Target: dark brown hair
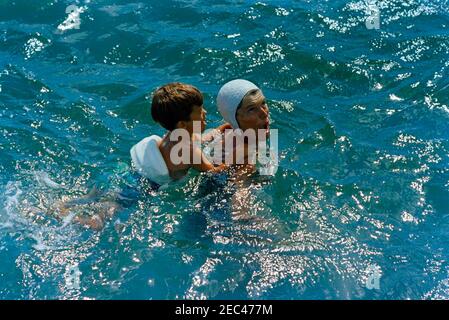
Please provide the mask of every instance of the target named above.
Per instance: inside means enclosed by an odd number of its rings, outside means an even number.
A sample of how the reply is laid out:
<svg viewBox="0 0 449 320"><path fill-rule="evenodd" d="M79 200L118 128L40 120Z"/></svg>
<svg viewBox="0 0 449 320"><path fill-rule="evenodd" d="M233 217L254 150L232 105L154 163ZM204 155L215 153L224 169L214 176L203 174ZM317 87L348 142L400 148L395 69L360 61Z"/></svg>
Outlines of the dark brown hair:
<svg viewBox="0 0 449 320"><path fill-rule="evenodd" d="M159 123L166 129L170 131L175 129L178 122L181 121L189 121L194 106L203 106L203 95L197 88L191 85L177 82L167 84L159 88L154 92L152 100L151 113L153 120Z"/></svg>

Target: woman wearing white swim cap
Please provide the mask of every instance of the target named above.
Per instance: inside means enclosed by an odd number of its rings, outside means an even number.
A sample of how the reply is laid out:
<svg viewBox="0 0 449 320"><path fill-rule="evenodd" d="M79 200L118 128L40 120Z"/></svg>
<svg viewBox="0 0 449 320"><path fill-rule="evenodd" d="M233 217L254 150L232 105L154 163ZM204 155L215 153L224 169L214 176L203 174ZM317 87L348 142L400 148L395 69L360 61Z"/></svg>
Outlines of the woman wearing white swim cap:
<svg viewBox="0 0 449 320"><path fill-rule="evenodd" d="M224 148L222 154L216 153L215 163L219 163L224 162L228 165L255 165L255 161L258 150L259 142L266 139L269 134L269 110L264 96L262 92L256 85L249 81L241 79L237 79L228 82L220 88L217 98L217 107L226 122L230 124L234 130L230 132L227 130L222 139L221 144ZM254 166L247 166L248 171L254 171Z"/></svg>
<svg viewBox="0 0 449 320"><path fill-rule="evenodd" d="M264 96L262 92L256 85L249 81L241 79L237 79L228 82L221 87L217 96L217 105L218 109L225 121L229 123L235 129L241 129L244 133L254 129L256 140L255 146L258 146L258 137L264 139L268 136L270 123L269 116L269 110ZM241 145L235 144L234 136L225 134L222 143L223 146L229 145L229 140L232 139L233 149L233 157L234 165L239 164L237 155L239 149L243 147L244 161L243 165L233 166L235 170L231 178L234 182L237 189L231 198L233 217L235 219L241 219L245 220L254 218L251 213L246 210L251 206L247 203L251 190L246 187L244 182L248 176L255 172L256 166L249 161L251 150L258 152L258 149L252 149L246 141ZM227 157L226 150L222 157ZM261 130L262 130L262 136L258 136ZM266 131L264 136L263 131Z"/></svg>
<svg viewBox="0 0 449 320"><path fill-rule="evenodd" d="M234 129L240 128L244 131L248 129L252 129L256 130L261 129L265 129L268 133L269 127L269 113L265 98L261 90L256 85L249 81L241 79L237 79L228 82L221 88L217 96L217 103L218 109L226 122L229 122Z"/></svg>

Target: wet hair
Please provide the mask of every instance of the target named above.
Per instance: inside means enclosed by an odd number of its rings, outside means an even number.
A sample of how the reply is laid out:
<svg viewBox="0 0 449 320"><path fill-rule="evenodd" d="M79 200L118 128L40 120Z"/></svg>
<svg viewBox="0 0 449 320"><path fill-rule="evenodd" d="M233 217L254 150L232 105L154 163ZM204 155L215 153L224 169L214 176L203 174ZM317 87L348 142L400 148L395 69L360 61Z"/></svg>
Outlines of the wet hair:
<svg viewBox="0 0 449 320"><path fill-rule="evenodd" d="M253 104L256 100L256 96L257 98L258 94L262 94L262 91L259 89L253 89L249 91L248 91L242 99L239 104L236 110L236 113L242 107L243 103L243 102L247 97L251 97L251 99Z"/></svg>
<svg viewBox="0 0 449 320"><path fill-rule="evenodd" d="M191 120L190 116L193 110L194 106L203 106L203 95L197 88L191 85L177 82L164 85L156 90L153 95L151 109L151 113L153 120L162 125L161 126L170 131L176 129L177 123L180 121L187 121Z"/></svg>

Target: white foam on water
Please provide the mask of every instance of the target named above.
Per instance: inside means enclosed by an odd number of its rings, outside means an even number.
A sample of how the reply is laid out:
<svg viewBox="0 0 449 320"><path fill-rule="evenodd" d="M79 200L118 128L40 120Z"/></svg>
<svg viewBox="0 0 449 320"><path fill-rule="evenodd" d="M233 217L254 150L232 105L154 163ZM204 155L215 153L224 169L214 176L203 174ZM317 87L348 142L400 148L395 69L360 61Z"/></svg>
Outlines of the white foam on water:
<svg viewBox="0 0 449 320"><path fill-rule="evenodd" d="M25 220L15 213L17 213L17 209L20 203L20 198L23 193L20 182L16 181L8 181L4 191L4 196L3 209L0 213L0 227L6 229L10 229L14 227L17 223L21 224L26 222ZM5 214L1 215L3 210Z"/></svg>
<svg viewBox="0 0 449 320"><path fill-rule="evenodd" d="M71 224L72 221L76 214L75 212L71 212L70 214L63 218L63 223L61 228L64 228Z"/></svg>
<svg viewBox="0 0 449 320"><path fill-rule="evenodd" d="M75 214L71 214L64 218L63 224L56 227L37 224L22 214L25 211L33 204L28 203L29 199L27 197L28 191L22 189L22 184L18 181L9 181L4 189L3 196L3 203L0 209L0 229L13 230L23 232L26 238L34 240L36 242L30 246L37 251L56 250L66 247L72 241L66 241L72 236L71 229L67 227ZM49 178L42 181L46 181L46 185L54 185L48 181L53 181ZM40 176L47 177L46 172Z"/></svg>
<svg viewBox="0 0 449 320"><path fill-rule="evenodd" d="M36 241L36 244L32 245L33 248L38 251L43 251L56 249L55 247L49 246L45 244L42 235L41 235L37 233L34 233L30 234L30 237Z"/></svg>
<svg viewBox="0 0 449 320"><path fill-rule="evenodd" d="M62 185L57 183L49 177L48 172L38 171L34 173L36 179L39 184L44 185L51 188L56 189L64 188L66 187Z"/></svg>
<svg viewBox="0 0 449 320"><path fill-rule="evenodd" d="M2 225L5 227L11 227L12 225L11 218L14 214L14 208L18 207L19 202L19 198L22 194L23 193L21 189L20 188L20 183L16 182L9 181L6 186L4 196L5 194L4 208L6 215L5 217L6 221L2 221Z"/></svg>
<svg viewBox="0 0 449 320"><path fill-rule="evenodd" d="M16 182L9 181L7 184L5 193L6 197L5 206L6 211L9 213L11 212L11 208L18 205L18 199L23 192L20 188L20 183Z"/></svg>
<svg viewBox="0 0 449 320"><path fill-rule="evenodd" d="M66 12L68 15L66 19L60 24L58 25L57 30L60 32L64 32L68 30L79 29L81 24L80 14L86 11L87 7L86 6L80 7L79 7L75 5L71 5L66 8Z"/></svg>
<svg viewBox="0 0 449 320"><path fill-rule="evenodd" d="M395 101L399 102L404 100L404 99L399 97L394 94L391 94L390 93L389 98L391 101Z"/></svg>

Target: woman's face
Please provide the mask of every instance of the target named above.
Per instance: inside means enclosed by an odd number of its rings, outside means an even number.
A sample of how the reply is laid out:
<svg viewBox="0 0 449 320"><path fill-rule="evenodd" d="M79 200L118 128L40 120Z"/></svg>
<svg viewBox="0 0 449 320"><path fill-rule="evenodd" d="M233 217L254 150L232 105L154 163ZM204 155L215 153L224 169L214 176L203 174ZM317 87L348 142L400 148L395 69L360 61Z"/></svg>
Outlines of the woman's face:
<svg viewBox="0 0 449 320"><path fill-rule="evenodd" d="M265 129L268 135L270 122L269 119L269 112L264 95L259 89L254 93L250 93L245 96L242 101L242 105L237 110L236 115L236 119L241 129L244 131L248 129L252 129L256 130L261 129Z"/></svg>

